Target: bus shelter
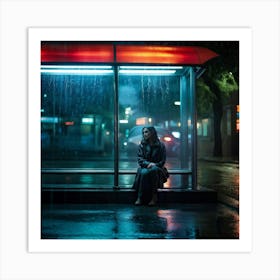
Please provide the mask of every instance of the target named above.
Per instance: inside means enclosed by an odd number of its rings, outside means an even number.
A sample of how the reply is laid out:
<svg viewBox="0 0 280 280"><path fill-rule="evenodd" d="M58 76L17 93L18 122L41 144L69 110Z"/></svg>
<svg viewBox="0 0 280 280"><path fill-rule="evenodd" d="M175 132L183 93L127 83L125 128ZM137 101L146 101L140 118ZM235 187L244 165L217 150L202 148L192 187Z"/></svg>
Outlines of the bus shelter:
<svg viewBox="0 0 280 280"><path fill-rule="evenodd" d="M197 190L196 94L195 89L196 80L204 71L203 65L218 55L207 48L192 46L182 46L170 43L161 42L64 42L42 41L41 46L41 178L43 188L115 188L131 188L137 168L136 152L141 136L142 126L155 126L161 139L165 144L167 151L167 160L166 165L171 175L163 187Z"/></svg>

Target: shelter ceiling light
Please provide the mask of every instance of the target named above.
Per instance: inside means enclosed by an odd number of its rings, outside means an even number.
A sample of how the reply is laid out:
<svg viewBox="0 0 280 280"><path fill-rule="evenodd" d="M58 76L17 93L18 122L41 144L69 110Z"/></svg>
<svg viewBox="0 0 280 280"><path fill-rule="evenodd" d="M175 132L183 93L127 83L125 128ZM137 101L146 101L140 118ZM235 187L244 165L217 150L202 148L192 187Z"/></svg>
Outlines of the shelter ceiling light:
<svg viewBox="0 0 280 280"><path fill-rule="evenodd" d="M176 70L180 70L184 68L181 66L139 66L135 65L137 66L120 66L119 74L136 75L171 75L176 73Z"/></svg>
<svg viewBox="0 0 280 280"><path fill-rule="evenodd" d="M66 74L73 75L77 74L80 75L97 75L112 74L113 72L112 66L104 65L89 66L81 65L43 65L45 66L41 66L41 73L50 74L55 74L68 75Z"/></svg>
<svg viewBox="0 0 280 280"><path fill-rule="evenodd" d="M131 74L148 75L168 75L175 74L176 72L176 70L153 70L142 69L144 70L138 69L140 70L133 69L129 70L127 69L123 69L118 72L121 74L128 74L133 75Z"/></svg>
<svg viewBox="0 0 280 280"><path fill-rule="evenodd" d="M112 69L112 66L108 65L45 65L41 66L41 69Z"/></svg>
<svg viewBox="0 0 280 280"><path fill-rule="evenodd" d="M175 70L183 69L183 67L181 66L120 66L120 69L138 69L145 70L143 69L148 70L172 70L177 69Z"/></svg>

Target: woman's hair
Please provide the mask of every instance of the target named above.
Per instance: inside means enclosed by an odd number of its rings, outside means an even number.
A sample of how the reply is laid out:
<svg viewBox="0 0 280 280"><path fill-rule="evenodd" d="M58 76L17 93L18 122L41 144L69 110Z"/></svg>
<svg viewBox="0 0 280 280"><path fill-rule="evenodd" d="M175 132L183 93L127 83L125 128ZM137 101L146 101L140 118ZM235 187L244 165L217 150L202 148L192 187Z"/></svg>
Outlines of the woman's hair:
<svg viewBox="0 0 280 280"><path fill-rule="evenodd" d="M156 129L152 126L148 126L150 127L143 127L142 132L142 136L143 134L144 129L148 129L151 134L151 139L153 143L155 143L159 141L159 140ZM144 141L144 140L145 139L141 140Z"/></svg>

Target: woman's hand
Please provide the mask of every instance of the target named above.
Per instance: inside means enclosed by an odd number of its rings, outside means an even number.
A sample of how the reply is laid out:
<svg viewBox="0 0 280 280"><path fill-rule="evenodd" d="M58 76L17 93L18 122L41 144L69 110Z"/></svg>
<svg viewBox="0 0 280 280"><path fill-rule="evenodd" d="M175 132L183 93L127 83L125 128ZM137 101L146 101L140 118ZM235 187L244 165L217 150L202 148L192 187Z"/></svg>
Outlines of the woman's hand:
<svg viewBox="0 0 280 280"><path fill-rule="evenodd" d="M156 164L152 162L150 163L149 163L147 167L148 169L154 166L156 166Z"/></svg>

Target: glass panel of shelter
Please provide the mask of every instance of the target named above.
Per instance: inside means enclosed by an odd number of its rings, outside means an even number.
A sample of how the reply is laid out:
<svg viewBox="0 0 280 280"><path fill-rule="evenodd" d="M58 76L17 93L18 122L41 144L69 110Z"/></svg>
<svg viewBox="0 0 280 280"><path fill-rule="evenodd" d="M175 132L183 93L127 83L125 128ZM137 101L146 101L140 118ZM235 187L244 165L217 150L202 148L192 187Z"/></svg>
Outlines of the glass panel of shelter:
<svg viewBox="0 0 280 280"><path fill-rule="evenodd" d="M142 138L142 128L145 126L155 126L161 141L165 144L167 151L167 157L166 166L171 172L177 173L171 176L163 187L170 188L192 188L192 146L193 100L190 88L190 67L176 66L123 66L119 68L119 90L118 94L119 98L119 133L120 137L119 150L119 169L124 173L126 169L131 171L137 169L137 147ZM121 183L125 182L132 186L133 180L133 176L128 175L121 175Z"/></svg>
<svg viewBox="0 0 280 280"><path fill-rule="evenodd" d="M80 186L85 187L131 187L137 167L136 149L141 137L141 128L145 125L151 125L156 127L161 140L165 143L167 150L167 161L166 165L172 174L164 187L172 187L189 188L193 187L194 145L194 106L193 73L191 67L173 66L169 67L141 66L120 66L106 70L98 72L94 67L83 68L74 66L45 68L54 72L41 70L41 139L42 169L65 169L60 174L42 173L42 185L48 185L70 187ZM118 139L118 146L113 142Z"/></svg>

